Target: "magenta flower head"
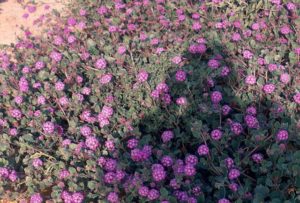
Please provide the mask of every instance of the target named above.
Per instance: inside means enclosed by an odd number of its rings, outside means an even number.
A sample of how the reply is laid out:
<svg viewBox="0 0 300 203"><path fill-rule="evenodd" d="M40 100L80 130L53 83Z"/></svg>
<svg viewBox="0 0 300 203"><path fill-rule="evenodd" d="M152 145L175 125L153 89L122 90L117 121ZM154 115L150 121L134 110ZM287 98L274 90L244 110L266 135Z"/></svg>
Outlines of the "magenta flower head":
<svg viewBox="0 0 300 203"><path fill-rule="evenodd" d="M108 8L105 6L104 5L100 6L97 10L97 13L100 15L104 15L108 13Z"/></svg>
<svg viewBox="0 0 300 203"><path fill-rule="evenodd" d="M8 178L9 174L9 170L5 167L0 167L0 177L3 178Z"/></svg>
<svg viewBox="0 0 300 203"><path fill-rule="evenodd" d="M44 123L42 127L43 128L43 132L47 134L52 134L54 132L55 128L55 126L52 122L48 121Z"/></svg>
<svg viewBox="0 0 300 203"><path fill-rule="evenodd" d="M164 82L159 83L156 87L156 90L160 93L167 93L169 90L169 86Z"/></svg>
<svg viewBox="0 0 300 203"><path fill-rule="evenodd" d="M290 33L292 33L292 31L288 25L285 25L281 27L280 30L281 34L286 35Z"/></svg>
<svg viewBox="0 0 300 203"><path fill-rule="evenodd" d="M253 161L257 163L261 163L263 160L263 155L259 153L256 153L251 156L251 157Z"/></svg>
<svg viewBox="0 0 300 203"><path fill-rule="evenodd" d="M212 69L216 69L220 67L220 62L216 59L210 59L208 62L208 67L210 67Z"/></svg>
<svg viewBox="0 0 300 203"><path fill-rule="evenodd" d="M230 185L229 183L229 189L234 192L238 192L237 191L239 187L239 185L235 183L231 183Z"/></svg>
<svg viewBox="0 0 300 203"><path fill-rule="evenodd" d="M237 122L233 122L232 124L231 122L231 131L236 135L240 135L242 133L243 129L242 125L241 124Z"/></svg>
<svg viewBox="0 0 300 203"><path fill-rule="evenodd" d="M253 75L248 75L245 80L245 83L249 85L254 85L256 82L256 77Z"/></svg>
<svg viewBox="0 0 300 203"><path fill-rule="evenodd" d="M99 146L100 145L98 140L94 137L92 136L90 136L86 138L85 143L85 144L87 148L92 150L95 151Z"/></svg>
<svg viewBox="0 0 300 203"><path fill-rule="evenodd" d="M220 140L222 138L222 134L223 134L221 130L217 129L216 129L212 131L211 134L210 133L212 139L216 140Z"/></svg>
<svg viewBox="0 0 300 203"><path fill-rule="evenodd" d="M171 95L167 94L164 94L162 99L164 103L164 104L169 105L170 104L172 100L171 99Z"/></svg>
<svg viewBox="0 0 300 203"><path fill-rule="evenodd" d="M82 126L80 129L80 133L84 136L86 137L91 135L92 133L92 129L89 127L85 125L86 126Z"/></svg>
<svg viewBox="0 0 300 203"><path fill-rule="evenodd" d="M75 203L82 203L84 199L84 197L82 193L80 192L76 192L72 194L72 202Z"/></svg>
<svg viewBox="0 0 300 203"><path fill-rule="evenodd" d="M179 64L182 62L182 57L180 56L176 56L172 58L172 61L173 63L178 65Z"/></svg>
<svg viewBox="0 0 300 203"><path fill-rule="evenodd" d="M224 198L220 199L219 198L218 203L230 203L230 201L228 199Z"/></svg>
<svg viewBox="0 0 300 203"><path fill-rule="evenodd" d="M16 128L12 128L9 130L9 134L12 136L16 136L18 133L18 132Z"/></svg>
<svg viewBox="0 0 300 203"><path fill-rule="evenodd" d="M171 157L167 155L165 156L163 156L161 160L162 165L166 167L169 167L173 165L173 161L172 157Z"/></svg>
<svg viewBox="0 0 300 203"><path fill-rule="evenodd" d="M176 104L180 106L186 105L187 103L187 99L185 97L181 97L176 99Z"/></svg>
<svg viewBox="0 0 300 203"><path fill-rule="evenodd" d="M45 67L45 63L42 61L37 61L35 64L35 68L38 70L40 70L44 68Z"/></svg>
<svg viewBox="0 0 300 203"><path fill-rule="evenodd" d="M154 89L151 93L151 97L154 99L159 99L160 93L159 91L155 89L155 91Z"/></svg>
<svg viewBox="0 0 300 203"><path fill-rule="evenodd" d="M253 128L255 129L259 128L259 123L256 117L251 115L246 115L244 118L246 124L249 128Z"/></svg>
<svg viewBox="0 0 300 203"><path fill-rule="evenodd" d="M113 140L108 140L106 141L105 142L105 147L106 147L108 151L114 151L115 149L115 145Z"/></svg>
<svg viewBox="0 0 300 203"><path fill-rule="evenodd" d="M65 84L63 82L59 81L58 80L55 84L55 89L58 91L63 91L65 86Z"/></svg>
<svg viewBox="0 0 300 203"><path fill-rule="evenodd" d="M29 90L29 84L26 78L24 76L20 78L19 83L19 90L22 92L28 92Z"/></svg>
<svg viewBox="0 0 300 203"><path fill-rule="evenodd" d="M197 45L195 44L191 44L193 45L190 45L188 50L189 50L190 53L195 54L197 53Z"/></svg>
<svg viewBox="0 0 300 203"><path fill-rule="evenodd" d="M233 33L231 37L232 41L236 42L241 40L241 35L238 33Z"/></svg>
<svg viewBox="0 0 300 203"><path fill-rule="evenodd" d="M59 177L60 179L64 179L70 176L70 172L68 170L64 169L65 170L61 170L59 173Z"/></svg>
<svg viewBox="0 0 300 203"><path fill-rule="evenodd" d="M76 37L73 35L69 35L71 36L68 36L67 40L69 44L71 44L75 42L76 41Z"/></svg>
<svg viewBox="0 0 300 203"><path fill-rule="evenodd" d="M186 72L182 70L178 70L176 73L176 77L175 75L177 81L180 81L181 82L186 80Z"/></svg>
<svg viewBox="0 0 300 203"><path fill-rule="evenodd" d="M62 54L56 51L52 51L50 54L50 58L56 62L60 62L62 59Z"/></svg>
<svg viewBox="0 0 300 203"><path fill-rule="evenodd" d="M228 174L228 178L231 180L237 179L240 175L240 171L237 169L231 169Z"/></svg>
<svg viewBox="0 0 300 203"><path fill-rule="evenodd" d="M127 141L127 146L129 149L133 149L133 148L137 147L138 143L138 140L134 138L130 139Z"/></svg>
<svg viewBox="0 0 300 203"><path fill-rule="evenodd" d="M194 22L192 25L192 29L196 31L200 30L202 27L202 25L198 22Z"/></svg>
<svg viewBox="0 0 300 203"><path fill-rule="evenodd" d="M257 110L256 109L254 106L249 106L248 108L247 106L246 112L247 114L252 115L253 115L253 116L257 114Z"/></svg>
<svg viewBox="0 0 300 203"><path fill-rule="evenodd" d="M185 158L185 162L186 164L195 165L198 163L198 159L197 156L193 155L187 155Z"/></svg>
<svg viewBox="0 0 300 203"><path fill-rule="evenodd" d="M76 24L77 23L75 18L73 17L69 17L67 20L68 25L71 26L75 26Z"/></svg>
<svg viewBox="0 0 300 203"><path fill-rule="evenodd" d="M127 50L125 46L122 46L118 47L118 54L122 55L125 54L126 50Z"/></svg>
<svg viewBox="0 0 300 203"><path fill-rule="evenodd" d="M243 53L243 57L246 59L251 59L253 57L253 53L248 50L244 50Z"/></svg>
<svg viewBox="0 0 300 203"><path fill-rule="evenodd" d="M166 177L166 173L163 166L159 164L153 164L151 170L152 168L152 176L154 180L154 181L158 182L164 180Z"/></svg>
<svg viewBox="0 0 300 203"><path fill-rule="evenodd" d="M99 79L100 84L108 84L112 79L113 75L111 74L104 74L100 79L100 81Z"/></svg>
<svg viewBox="0 0 300 203"><path fill-rule="evenodd" d="M172 138L173 140L174 134L172 131L168 130L169 131L164 131L161 136L161 137L163 141L163 143L166 143L169 142Z"/></svg>
<svg viewBox="0 0 300 203"><path fill-rule="evenodd" d="M160 195L159 191L155 189L153 189L149 190L149 192L147 198L151 201L158 199Z"/></svg>
<svg viewBox="0 0 300 203"><path fill-rule="evenodd" d="M61 194L61 198L66 202L72 202L72 195L67 191L63 191Z"/></svg>
<svg viewBox="0 0 300 203"><path fill-rule="evenodd" d="M37 158L33 160L32 165L36 168L38 168L42 166L43 164L42 160L38 158Z"/></svg>
<svg viewBox="0 0 300 203"><path fill-rule="evenodd" d="M266 94L270 94L274 92L276 87L274 84L267 84L263 86L263 90Z"/></svg>
<svg viewBox="0 0 300 203"><path fill-rule="evenodd" d="M228 105L224 105L223 107L222 105L222 115L226 116L230 113L231 109L232 108Z"/></svg>
<svg viewBox="0 0 300 203"><path fill-rule="evenodd" d="M10 109L10 114L13 118L20 119L22 118L22 112L18 109L12 109L11 111Z"/></svg>
<svg viewBox="0 0 300 203"><path fill-rule="evenodd" d="M111 203L118 203L119 202L119 198L117 193L115 192L110 192L107 197L107 201Z"/></svg>
<svg viewBox="0 0 300 203"><path fill-rule="evenodd" d="M276 136L276 139L279 141L284 141L288 139L288 131L286 130L279 130Z"/></svg>
<svg viewBox="0 0 300 203"><path fill-rule="evenodd" d="M147 81L149 75L147 71L143 70L142 70L138 73L137 78L138 82L142 83L143 82Z"/></svg>
<svg viewBox="0 0 300 203"><path fill-rule="evenodd" d="M188 164L184 166L184 172L186 176L192 176L196 175L196 167L195 169L194 165Z"/></svg>
<svg viewBox="0 0 300 203"><path fill-rule="evenodd" d="M138 189L138 194L143 197L147 197L149 193L149 188L147 186L143 186Z"/></svg>
<svg viewBox="0 0 300 203"><path fill-rule="evenodd" d="M299 56L300 56L300 47L298 47L294 49L294 53Z"/></svg>
<svg viewBox="0 0 300 203"><path fill-rule="evenodd" d="M11 171L8 177L10 181L15 182L18 178L17 172L15 170L11 170Z"/></svg>
<svg viewBox="0 0 300 203"><path fill-rule="evenodd" d="M105 59L103 58L99 58L101 59L97 59L95 63L95 67L98 69L105 69L107 67L107 63Z"/></svg>
<svg viewBox="0 0 300 203"><path fill-rule="evenodd" d="M294 102L298 104L300 104L300 93L296 93L293 97Z"/></svg>
<svg viewBox="0 0 300 203"><path fill-rule="evenodd" d="M282 73L280 76L280 81L285 84L288 84L289 83L291 78L289 74L287 73Z"/></svg>
<svg viewBox="0 0 300 203"><path fill-rule="evenodd" d="M42 203L43 201L43 199L41 195L42 194L36 193L32 195L30 199L30 203Z"/></svg>
<svg viewBox="0 0 300 203"><path fill-rule="evenodd" d="M222 100L222 96L221 92L217 91L214 91L213 93L212 91L211 98L212 103L217 104Z"/></svg>
<svg viewBox="0 0 300 203"><path fill-rule="evenodd" d="M197 150L197 151L200 156L203 155L208 155L209 153L209 149L207 145L203 144L199 146Z"/></svg>
<svg viewBox="0 0 300 203"><path fill-rule="evenodd" d="M87 13L88 12L84 9L82 7L79 11L80 16L85 16Z"/></svg>
<svg viewBox="0 0 300 203"><path fill-rule="evenodd" d="M230 72L230 68L227 66L223 66L221 70L221 76L224 77L228 76Z"/></svg>

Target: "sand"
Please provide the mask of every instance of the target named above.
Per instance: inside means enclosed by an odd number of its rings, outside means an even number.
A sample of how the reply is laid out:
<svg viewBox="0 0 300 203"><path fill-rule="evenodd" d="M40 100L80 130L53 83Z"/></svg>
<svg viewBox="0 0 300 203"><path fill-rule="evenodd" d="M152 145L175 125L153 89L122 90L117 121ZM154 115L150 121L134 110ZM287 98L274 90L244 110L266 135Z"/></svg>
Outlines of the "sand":
<svg viewBox="0 0 300 203"><path fill-rule="evenodd" d="M53 8L63 15L66 11L66 9L64 6L64 0L35 0L33 5L32 1L26 0L0 0L0 44L8 45L17 41L17 36L24 36L24 32L21 28L23 27L29 30L32 34L36 35L40 34L42 30L46 27L47 21L51 19L52 12ZM35 10L33 6L37 7Z"/></svg>

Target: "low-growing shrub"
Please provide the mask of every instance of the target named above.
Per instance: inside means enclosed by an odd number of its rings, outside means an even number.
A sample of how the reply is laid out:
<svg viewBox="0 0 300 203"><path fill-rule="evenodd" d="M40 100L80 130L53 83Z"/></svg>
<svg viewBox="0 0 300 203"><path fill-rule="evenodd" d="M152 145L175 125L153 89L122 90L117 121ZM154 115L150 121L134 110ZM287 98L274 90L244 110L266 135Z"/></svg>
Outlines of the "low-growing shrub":
<svg viewBox="0 0 300 203"><path fill-rule="evenodd" d="M58 17L56 26L48 29L46 38L29 36L12 46L13 56L3 51L0 57L1 104L0 169L0 194L26 202L26 197L32 203L37 203L49 200L56 202L162 202L220 202L299 202L300 170L299 134L300 74L299 4L288 1L263 0L257 1L195 1L183 0L87 1L79 0L70 5L73 14L66 18Z"/></svg>

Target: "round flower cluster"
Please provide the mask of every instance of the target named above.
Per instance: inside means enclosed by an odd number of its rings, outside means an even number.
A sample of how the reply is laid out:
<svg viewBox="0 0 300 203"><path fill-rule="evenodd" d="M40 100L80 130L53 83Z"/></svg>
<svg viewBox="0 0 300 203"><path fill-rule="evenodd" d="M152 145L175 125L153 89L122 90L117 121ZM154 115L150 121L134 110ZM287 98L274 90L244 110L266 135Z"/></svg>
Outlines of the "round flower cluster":
<svg viewBox="0 0 300 203"><path fill-rule="evenodd" d="M152 176L154 180L154 181L158 182L164 180L166 177L166 173L163 166L159 164L154 164L154 166L153 164L151 168L152 170Z"/></svg>
<svg viewBox="0 0 300 203"><path fill-rule="evenodd" d="M276 87L274 84L267 84L263 86L263 90L266 94L270 94L274 92Z"/></svg>
<svg viewBox="0 0 300 203"><path fill-rule="evenodd" d="M218 103L223 99L222 96L221 92L217 91L214 91L213 93L212 91L211 98L212 103L217 104Z"/></svg>
<svg viewBox="0 0 300 203"><path fill-rule="evenodd" d="M131 157L133 161L140 162L147 160L151 155L152 153L152 147L150 146L144 146L143 149L135 149L131 150Z"/></svg>
<svg viewBox="0 0 300 203"><path fill-rule="evenodd" d="M178 70L176 73L176 80L181 82L186 80L186 72L182 70Z"/></svg>
<svg viewBox="0 0 300 203"><path fill-rule="evenodd" d="M143 70L142 70L138 73L137 78L138 82L142 83L143 82L147 81L149 75L147 71Z"/></svg>
<svg viewBox="0 0 300 203"><path fill-rule="evenodd" d="M33 160L32 165L36 168L38 168L42 166L43 164L42 160L38 158L37 158Z"/></svg>
<svg viewBox="0 0 300 203"><path fill-rule="evenodd" d="M49 134L50 134L54 133L55 127L55 126L52 122L48 121L46 122L42 125L42 126L44 133Z"/></svg>
<svg viewBox="0 0 300 203"><path fill-rule="evenodd" d="M245 83L249 85L254 85L256 82L256 77L252 75L248 75L245 80Z"/></svg>
<svg viewBox="0 0 300 203"><path fill-rule="evenodd" d="M200 145L197 150L198 154L201 155L208 155L209 153L209 149L207 145L203 144L204 145Z"/></svg>
<svg viewBox="0 0 300 203"><path fill-rule="evenodd" d="M92 132L91 128L85 125L86 126L84 126L80 128L80 132L83 136L87 137L91 135L92 133Z"/></svg>
<svg viewBox="0 0 300 203"><path fill-rule="evenodd" d="M30 203L42 203L43 201L43 199L40 193L37 193L33 194L30 198Z"/></svg>
<svg viewBox="0 0 300 203"><path fill-rule="evenodd" d="M90 136L86 138L85 143L86 147L89 149L93 150L93 151L97 149L99 146L100 145L98 140L96 140L98 139L92 136Z"/></svg>
<svg viewBox="0 0 300 203"><path fill-rule="evenodd" d="M218 129L216 129L212 131L211 134L210 133L212 139L216 140L220 140L222 137L222 131Z"/></svg>
<svg viewBox="0 0 300 203"><path fill-rule="evenodd" d="M231 180L237 179L240 175L240 171L237 169L230 169L230 170L228 174L228 178Z"/></svg>
<svg viewBox="0 0 300 203"><path fill-rule="evenodd" d="M63 191L61 194L61 198L62 198L64 202L69 203L82 203L84 201L84 197L82 193L80 192L76 192L72 193L67 191Z"/></svg>
<svg viewBox="0 0 300 203"><path fill-rule="evenodd" d="M164 131L161 136L163 143L167 143L168 142L172 139L174 138L174 133L172 131L168 130L166 131Z"/></svg>
<svg viewBox="0 0 300 203"><path fill-rule="evenodd" d="M257 163L261 163L263 160L263 155L259 153L256 153L251 156L253 161Z"/></svg>
<svg viewBox="0 0 300 203"><path fill-rule="evenodd" d="M13 182L15 182L18 178L17 174L15 170L11 170L6 167L0 167L0 178L12 181Z"/></svg>
<svg viewBox="0 0 300 203"><path fill-rule="evenodd" d="M278 141L284 141L288 139L288 131L284 130L279 130L277 133L276 137Z"/></svg>

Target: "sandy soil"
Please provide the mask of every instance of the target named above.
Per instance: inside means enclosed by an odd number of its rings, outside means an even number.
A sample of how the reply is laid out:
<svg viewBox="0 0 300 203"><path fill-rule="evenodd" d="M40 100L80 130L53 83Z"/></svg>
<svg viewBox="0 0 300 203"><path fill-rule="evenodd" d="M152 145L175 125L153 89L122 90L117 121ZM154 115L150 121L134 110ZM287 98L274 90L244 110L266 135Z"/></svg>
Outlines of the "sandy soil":
<svg viewBox="0 0 300 203"><path fill-rule="evenodd" d="M49 16L52 10L54 9L63 14L65 10L63 2L67 2L63 0L35 0L35 4L32 4L32 1L26 0L0 0L0 44L8 44L15 43L18 36L24 36L24 33L21 28L23 27L29 30L33 35L38 35L41 31L46 25L47 21L51 19Z"/></svg>

